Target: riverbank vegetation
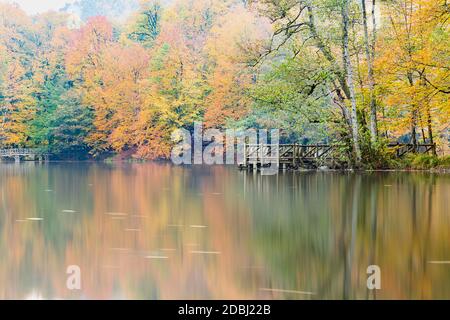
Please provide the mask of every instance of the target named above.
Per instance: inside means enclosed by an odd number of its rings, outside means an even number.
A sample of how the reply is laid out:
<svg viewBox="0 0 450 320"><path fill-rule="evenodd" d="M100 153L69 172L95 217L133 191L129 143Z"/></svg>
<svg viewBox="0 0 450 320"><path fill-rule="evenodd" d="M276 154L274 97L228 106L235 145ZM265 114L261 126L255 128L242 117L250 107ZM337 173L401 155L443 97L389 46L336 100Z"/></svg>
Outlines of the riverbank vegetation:
<svg viewBox="0 0 450 320"><path fill-rule="evenodd" d="M421 154L423 155L410 155L400 160L395 161L391 164L393 168L411 170L434 170L441 171L450 169L450 156L439 157L431 155Z"/></svg>
<svg viewBox="0 0 450 320"><path fill-rule="evenodd" d="M342 156L355 164L375 168L390 165L393 161L386 149L386 144L392 142L437 144L436 154L414 158L410 165L428 167L448 165L448 158L440 159L449 144L450 92L450 7L446 0L252 0L222 0L126 1L114 0L115 6L104 0L81 0L76 3L77 10L71 11L71 5L62 11L30 16L14 5L0 4L0 148L22 147L41 148L59 158L102 158L117 155L142 159L168 158L172 146L171 133L178 128L192 129L194 121L202 121L206 127L229 128L281 128L283 141L307 143L327 142L342 145ZM120 16L121 5L128 16Z"/></svg>

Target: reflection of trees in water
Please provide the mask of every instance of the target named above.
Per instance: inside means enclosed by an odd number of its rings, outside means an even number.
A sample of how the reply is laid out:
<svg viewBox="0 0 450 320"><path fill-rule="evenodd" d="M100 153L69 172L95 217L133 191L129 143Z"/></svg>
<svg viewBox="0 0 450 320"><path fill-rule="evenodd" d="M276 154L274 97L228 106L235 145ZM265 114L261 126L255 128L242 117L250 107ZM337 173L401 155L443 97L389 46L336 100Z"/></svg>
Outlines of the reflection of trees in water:
<svg viewBox="0 0 450 320"><path fill-rule="evenodd" d="M131 168L120 170L108 169L102 166L76 166L67 171L62 165L40 168L24 175L15 168L7 172L2 171L1 189L8 201L3 203L9 213L8 220L2 229L3 249L7 263L2 264L2 278L9 280L1 282L12 286L3 288L0 296L5 297L25 294L37 288L43 289L42 295L67 297L65 269L69 264L81 265L84 276L83 286L86 293L99 298L110 297L117 282L107 263L115 253L112 249L116 245L143 246L151 235L153 230L159 227L155 218L149 228L147 222L135 220L122 221L114 220L105 213L126 208L145 211L161 220L167 219L167 214L158 208L163 205L159 202L148 203L147 198L156 199L155 193L170 171L162 166L149 171L140 169L139 175ZM138 236L124 232L127 222L150 232ZM19 223L15 220L25 220L30 217L41 217L44 221ZM136 180L141 182L141 188L134 188L133 184ZM136 264L136 269L144 270L143 265ZM146 179L157 183L150 187ZM67 209L75 211L75 213L63 213ZM156 215L156 210L162 214ZM137 276L140 270L135 270Z"/></svg>
<svg viewBox="0 0 450 320"><path fill-rule="evenodd" d="M300 173L266 177L238 172L233 168L175 168L162 164L136 165L53 165L46 166L0 166L0 256L4 257L0 269L0 297L22 297L37 289L45 297L80 298L66 291L66 267L71 264L80 265L83 273L83 296L89 298L237 298L423 298L450 297L446 284L450 275L447 267L430 264L430 260L448 260L450 218L446 214L448 205L449 177L423 174L380 174ZM380 265L382 273L382 291L375 293L366 289L367 265ZM314 292L314 296L291 293L260 291L267 288ZM43 221L16 222L31 217L42 217ZM216 253L220 254L193 254L192 251ZM167 259L145 259L156 255Z"/></svg>
<svg viewBox="0 0 450 320"><path fill-rule="evenodd" d="M449 218L445 215L446 195L449 188L448 177L419 174L386 174L378 173L358 175L350 174L326 174L324 181L319 173L273 178L246 176L246 192L255 198L255 193L247 191L253 188L259 190L258 202L252 198L253 211L258 213L256 245L272 270L272 285L300 291L312 291L316 293L312 298L335 298L354 299L401 298L424 299L440 296L448 296L450 293L443 283L450 277L441 269L439 275L430 272L433 254L438 254L437 245L443 247L441 252L448 252L448 235ZM367 291L367 266L376 264L382 268L382 291ZM439 216L440 223L432 224L431 215ZM297 186L293 191L288 191L290 182ZM291 298L310 298L306 296L290 295ZM288 214L291 219L282 219ZM435 192L438 184L440 192ZM446 260L442 255L440 260Z"/></svg>
<svg viewBox="0 0 450 320"><path fill-rule="evenodd" d="M1 203L10 213L0 232L3 240L1 251L5 253L6 262L0 266L0 273L3 278L0 297L23 297L37 288L44 297L69 297L65 287L66 267L71 264L80 265L83 275L83 295L92 298L201 298L236 297L249 298L253 292L237 285L239 278L233 279L235 270L244 270L241 259L249 256L247 249L245 216L240 217L237 212L231 215L222 195L210 190L222 190L223 180L227 178L222 170L173 168L167 165L126 165L114 166L92 165L71 167L69 171L60 165L20 174L16 171L4 174L0 185L9 201ZM43 221L17 224L15 220L41 216ZM220 251L220 255L194 255L192 251ZM166 260L146 259L153 256L168 256ZM190 226L203 224L207 226L203 231ZM222 179L213 180L215 175L221 175Z"/></svg>

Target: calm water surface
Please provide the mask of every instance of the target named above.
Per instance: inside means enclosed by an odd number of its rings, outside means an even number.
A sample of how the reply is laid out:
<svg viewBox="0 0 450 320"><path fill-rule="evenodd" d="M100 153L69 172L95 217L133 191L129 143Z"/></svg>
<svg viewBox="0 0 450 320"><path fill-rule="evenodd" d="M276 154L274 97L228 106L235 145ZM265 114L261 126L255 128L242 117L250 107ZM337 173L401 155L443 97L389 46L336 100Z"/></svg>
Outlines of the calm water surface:
<svg viewBox="0 0 450 320"><path fill-rule="evenodd" d="M234 167L209 167L183 168L162 164L49 164L0 164L0 299L42 298L47 299L397 299L413 299L450 298L450 176L415 173L374 173L370 174L316 173L288 173L275 176L262 176L237 171ZM369 265L379 265L382 273L382 290L368 293L366 270ZM66 267L77 264L81 269L82 287L81 291L68 291Z"/></svg>

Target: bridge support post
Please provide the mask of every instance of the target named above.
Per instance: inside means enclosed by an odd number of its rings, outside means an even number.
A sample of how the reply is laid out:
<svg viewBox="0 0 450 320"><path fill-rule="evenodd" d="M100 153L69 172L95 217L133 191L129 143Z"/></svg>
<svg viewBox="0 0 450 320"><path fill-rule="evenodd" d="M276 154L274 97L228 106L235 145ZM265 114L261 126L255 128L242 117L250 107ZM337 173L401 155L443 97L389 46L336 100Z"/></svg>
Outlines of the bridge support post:
<svg viewBox="0 0 450 320"><path fill-rule="evenodd" d="M20 157L21 156L17 155L13 158L15 158L15 163L20 163Z"/></svg>
<svg viewBox="0 0 450 320"><path fill-rule="evenodd" d="M243 151L244 149L243 153L244 161L244 167L248 168L247 157L247 146L244 141ZM238 157L239 159L239 154Z"/></svg>

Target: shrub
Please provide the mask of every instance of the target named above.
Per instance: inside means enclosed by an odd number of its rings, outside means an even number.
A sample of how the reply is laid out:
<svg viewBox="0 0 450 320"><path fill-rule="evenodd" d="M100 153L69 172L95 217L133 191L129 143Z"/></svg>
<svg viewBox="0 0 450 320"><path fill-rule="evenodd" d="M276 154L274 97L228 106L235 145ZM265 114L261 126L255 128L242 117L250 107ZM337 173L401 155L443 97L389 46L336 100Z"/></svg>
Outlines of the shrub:
<svg viewBox="0 0 450 320"><path fill-rule="evenodd" d="M436 168L439 164L439 158L436 157L431 155L423 154L419 154L421 155L416 155L412 162L412 167L415 169L429 169Z"/></svg>
<svg viewBox="0 0 450 320"><path fill-rule="evenodd" d="M441 168L450 169L450 156L446 156L439 159L439 167Z"/></svg>
<svg viewBox="0 0 450 320"><path fill-rule="evenodd" d="M415 154L410 154L398 161L392 161L393 167L400 169L415 169L419 170L440 169L450 169L450 156L440 158L432 155L425 154L413 155Z"/></svg>
<svg viewBox="0 0 450 320"><path fill-rule="evenodd" d="M375 144L370 144L370 138L366 135L363 136L361 150L362 148L362 161L366 169L386 169L391 168L396 166L392 163L394 160L390 152L387 147L387 141L381 139Z"/></svg>

